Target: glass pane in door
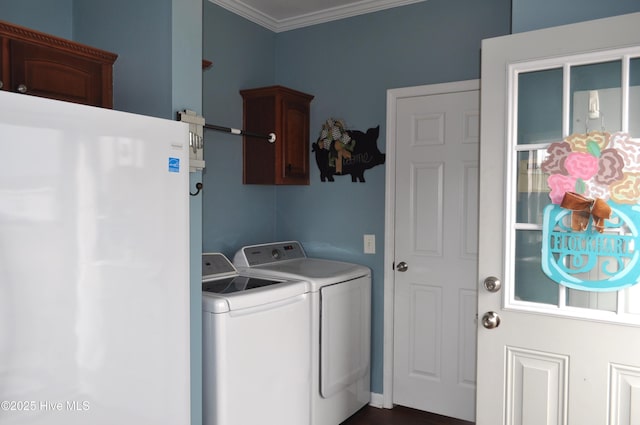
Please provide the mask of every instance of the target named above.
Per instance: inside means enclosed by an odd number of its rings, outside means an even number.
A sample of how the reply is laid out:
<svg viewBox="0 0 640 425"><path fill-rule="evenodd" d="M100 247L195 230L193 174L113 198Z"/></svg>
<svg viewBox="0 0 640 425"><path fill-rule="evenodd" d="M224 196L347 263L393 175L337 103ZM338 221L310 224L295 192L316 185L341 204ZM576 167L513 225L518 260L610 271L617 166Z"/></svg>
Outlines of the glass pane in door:
<svg viewBox="0 0 640 425"><path fill-rule="evenodd" d="M538 224L542 224L543 211L544 207L551 203L547 181L548 175L542 171L541 164L547 156L546 149L537 149L518 152L517 169L518 167L516 206L516 219L518 223Z"/></svg>
<svg viewBox="0 0 640 425"><path fill-rule="evenodd" d="M628 117L629 121L629 126L628 130L632 138L640 138L640 58L635 58L630 60L629 75L630 84L629 99L629 113Z"/></svg>
<svg viewBox="0 0 640 425"><path fill-rule="evenodd" d="M517 103L518 107L517 126L518 130L517 145L548 142L562 139L562 118L563 104L562 100L563 86L563 68L519 73L518 78L518 96Z"/></svg>
<svg viewBox="0 0 640 425"><path fill-rule="evenodd" d="M516 233L516 249L515 272L515 300L557 305L559 298L558 285L547 277L543 272L541 268L542 231L518 230Z"/></svg>
<svg viewBox="0 0 640 425"><path fill-rule="evenodd" d="M617 292L599 292L583 291L571 289L568 289L566 302L567 306L614 312L617 312Z"/></svg>
<svg viewBox="0 0 640 425"><path fill-rule="evenodd" d="M519 73L517 83L518 89L517 142L519 149L516 159L517 178L515 184L516 211L515 216L517 224L527 227L516 231L515 240L514 295L516 300L554 305L558 304L558 286L543 274L541 266L542 215L544 207L550 203L547 176L539 167L547 156L546 147L550 142L562 140L563 80L563 68L555 68ZM539 145L545 146L540 150Z"/></svg>
<svg viewBox="0 0 640 425"><path fill-rule="evenodd" d="M572 133L589 133L594 131L612 133L622 130L622 61L608 61L570 67L570 87L572 95L571 112ZM617 292L598 292L567 289L566 294L566 306L617 312L618 298ZM595 280L608 278L602 272L613 264L599 259L599 264L584 276L576 275L587 280ZM601 146L602 150L607 146Z"/></svg>
<svg viewBox="0 0 640 425"><path fill-rule="evenodd" d="M605 131L611 133L621 130L622 126L622 93L621 89L622 81L622 61L616 61L590 64L570 67L570 89L572 94L571 113L572 118L570 133L587 133L593 131Z"/></svg>
<svg viewBox="0 0 640 425"><path fill-rule="evenodd" d="M631 58L629 66L629 102L628 125L628 129L630 136L634 139L640 139L640 58ZM640 284L625 289L622 298L622 311L627 314L640 315Z"/></svg>

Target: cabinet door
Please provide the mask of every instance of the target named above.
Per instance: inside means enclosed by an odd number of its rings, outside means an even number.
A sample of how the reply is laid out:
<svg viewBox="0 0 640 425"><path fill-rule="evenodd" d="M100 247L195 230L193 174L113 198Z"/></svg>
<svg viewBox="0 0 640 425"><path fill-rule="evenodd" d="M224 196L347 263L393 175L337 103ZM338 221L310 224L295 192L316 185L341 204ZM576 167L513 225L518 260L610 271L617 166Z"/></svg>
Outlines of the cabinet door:
<svg viewBox="0 0 640 425"><path fill-rule="evenodd" d="M282 101L283 127L284 137L280 146L281 150L281 155L276 156L276 161L281 161L281 164L277 164L277 169L281 171L281 183L288 184L309 184L309 103L307 102L285 97Z"/></svg>
<svg viewBox="0 0 640 425"><path fill-rule="evenodd" d="M12 40L10 44L11 80L9 90L43 97L97 106L112 106L104 103L102 88L102 64L87 59L33 44Z"/></svg>
<svg viewBox="0 0 640 425"><path fill-rule="evenodd" d="M9 90L9 75L10 73L8 57L8 50L9 40L5 38L0 36L0 90Z"/></svg>
<svg viewBox="0 0 640 425"><path fill-rule="evenodd" d="M262 139L244 135L243 140L243 184L273 184L276 180L276 169L274 165L277 156L276 151L278 143L269 143ZM278 131L274 124L276 120L276 101L274 95L244 98L244 117L243 126L246 131L258 134L267 134Z"/></svg>
<svg viewBox="0 0 640 425"><path fill-rule="evenodd" d="M244 159L243 184L309 185L309 122L310 104L313 96L281 86L280 85L239 91L243 98L244 127L246 131L259 134L276 133L276 143L268 143L263 140L245 135L243 139L243 151Z"/></svg>

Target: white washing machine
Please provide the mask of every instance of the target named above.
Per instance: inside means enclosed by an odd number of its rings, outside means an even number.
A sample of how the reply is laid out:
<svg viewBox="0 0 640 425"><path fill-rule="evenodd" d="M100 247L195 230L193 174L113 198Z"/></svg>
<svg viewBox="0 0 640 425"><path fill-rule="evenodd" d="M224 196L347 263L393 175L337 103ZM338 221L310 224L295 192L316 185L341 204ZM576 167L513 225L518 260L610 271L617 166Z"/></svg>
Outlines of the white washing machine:
<svg viewBox="0 0 640 425"><path fill-rule="evenodd" d="M371 272L369 268L355 264L307 257L300 242L289 241L243 247L234 255L234 264L240 272L247 275L281 279L302 280L309 282L311 298L311 402L310 425L338 425L368 403L370 399L370 340L371 318Z"/></svg>
<svg viewBox="0 0 640 425"><path fill-rule="evenodd" d="M309 422L311 369L310 364L310 296L308 283L297 280L249 277L237 272L231 262L221 253L205 253L202 257L203 279L202 287L203 341L203 425L231 425L270 424L301 425Z"/></svg>

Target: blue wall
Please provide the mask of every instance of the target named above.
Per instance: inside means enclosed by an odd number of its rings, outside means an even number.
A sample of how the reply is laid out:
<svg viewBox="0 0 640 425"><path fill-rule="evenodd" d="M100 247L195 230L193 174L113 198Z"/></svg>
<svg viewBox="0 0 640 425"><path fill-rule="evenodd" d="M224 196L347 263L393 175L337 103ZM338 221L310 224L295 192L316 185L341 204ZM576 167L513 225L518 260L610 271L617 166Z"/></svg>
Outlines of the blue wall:
<svg viewBox="0 0 640 425"><path fill-rule="evenodd" d="M108 1L90 0L74 1L74 40L116 53L118 57L114 65L114 109L171 119L175 118L172 106L172 30L172 14L171 0L154 1L150 0L139 1L119 0Z"/></svg>
<svg viewBox="0 0 640 425"><path fill-rule="evenodd" d="M23 26L56 36L68 39L73 39L73 16L72 11L74 0L0 0L0 20Z"/></svg>
<svg viewBox="0 0 640 425"><path fill-rule="evenodd" d="M0 19L37 30L83 43L119 54L114 66L114 109L171 119L175 117L172 102L173 77L172 72L172 0L155 1L151 0L132 1L124 0L105 1L89 0L76 1L72 0L0 0ZM202 22L200 14L188 30L192 32L201 28ZM192 47L197 49L201 44L201 35L197 34ZM182 80L195 81L190 75L174 79L179 85ZM200 109L201 91L197 103ZM200 71L199 62L193 66ZM199 11L202 5L198 0Z"/></svg>
<svg viewBox="0 0 640 425"><path fill-rule="evenodd" d="M523 32L538 29L596 19L640 11L640 0L615 0L611 1L593 0L512 0L513 15L512 20L512 27L513 33Z"/></svg>
<svg viewBox="0 0 640 425"><path fill-rule="evenodd" d="M345 119L349 128L363 130L380 125L379 149L385 152L386 91L390 88L479 78L480 60L480 41L484 38L508 34L510 22L510 0L490 0L480 3L474 0L431 0L425 2L277 34L273 34L206 1L204 21L204 56L214 62L213 68L204 75L204 111L208 122L231 126L242 126L242 107L238 89L280 84L314 95L311 107L311 139L315 142L323 122L331 116ZM373 269L372 391L382 393L383 312L384 204L385 179L384 166L379 166L365 172L366 183L352 183L348 176L338 176L333 183L321 183L315 161L311 159L311 182L309 186L281 187L242 186L242 144L231 136L207 134L204 211L204 251L219 251L231 255L244 244L290 239L301 240L309 255L364 264ZM364 233L376 235L376 255L363 255L363 237Z"/></svg>
<svg viewBox="0 0 640 425"><path fill-rule="evenodd" d="M386 90L393 88L479 78L480 60L480 42L484 38L507 34L509 30L510 9L508 0L491 0L480 3L474 0L430 0L424 2L279 34L277 41L276 62L277 82L315 95L311 117L312 140L317 137L323 122L331 116L345 119L350 128L362 130L380 125L379 149L385 152L386 116ZM310 255L359 263L369 266L373 270L372 373L372 392L382 393L383 355L383 332L385 171L382 165L365 172L366 183L352 183L350 177L338 177L334 183L320 183L318 168L313 165L310 187L291 187L277 188L277 239L298 239L303 242ZM363 255L363 237L365 233L376 234L376 255Z"/></svg>
<svg viewBox="0 0 640 425"><path fill-rule="evenodd" d="M231 258L236 250L246 244L274 241L275 236L275 210L276 192L274 186L242 185L242 137L209 130L205 133L205 152L206 168L204 172L203 219L203 250L222 252ZM213 66L203 73L203 110L207 123L242 129L242 99L239 93L240 89L272 85L274 81L274 70L275 34L205 0L204 4L203 57L213 62Z"/></svg>

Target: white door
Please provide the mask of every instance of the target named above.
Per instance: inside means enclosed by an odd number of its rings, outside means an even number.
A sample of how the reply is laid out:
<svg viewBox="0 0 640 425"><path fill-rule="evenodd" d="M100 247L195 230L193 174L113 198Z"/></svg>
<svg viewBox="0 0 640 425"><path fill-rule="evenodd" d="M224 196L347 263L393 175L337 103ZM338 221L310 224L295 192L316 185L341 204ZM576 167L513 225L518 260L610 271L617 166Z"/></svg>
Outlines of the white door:
<svg viewBox="0 0 640 425"><path fill-rule="evenodd" d="M569 191L601 191L598 198L618 201L622 185L630 202L625 208L636 208L639 196L640 134L631 134L626 139L617 132L631 132L640 117L640 110L628 107L637 103L628 85L640 85L640 13L486 40L482 47L482 72L478 310L478 356L477 425L519 424L640 425L640 285L617 291L606 291L598 285L588 290L574 288L597 278L609 278L629 269L638 254L637 229L615 210L602 235L591 229L579 233L544 214L562 207L552 204L551 197ZM575 103L579 92L613 89L617 92L616 112L601 104ZM597 173L614 172L597 184L591 174L579 177L568 155L593 160ZM584 268L570 280L555 279L547 273L550 266L572 273ZM571 183L549 192L546 178L561 176ZM492 275L500 279L502 287L494 292L485 289L483 281ZM600 133L581 139L574 134L593 130L609 134L603 137ZM593 241L610 241L628 238L616 246L597 244ZM594 113L587 120L577 121L581 109ZM614 165L604 160L606 149L608 157L620 154ZM501 322L487 315L485 328L483 316L491 311L497 314ZM595 259L588 268L586 259Z"/></svg>
<svg viewBox="0 0 640 425"><path fill-rule="evenodd" d="M395 257L393 384L393 403L462 419L473 420L475 416L475 367L477 244L477 206L479 135L479 94L477 81L424 87L421 95L397 96L395 103Z"/></svg>

